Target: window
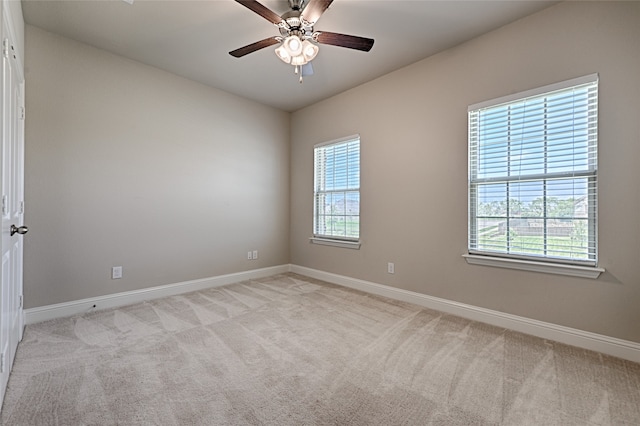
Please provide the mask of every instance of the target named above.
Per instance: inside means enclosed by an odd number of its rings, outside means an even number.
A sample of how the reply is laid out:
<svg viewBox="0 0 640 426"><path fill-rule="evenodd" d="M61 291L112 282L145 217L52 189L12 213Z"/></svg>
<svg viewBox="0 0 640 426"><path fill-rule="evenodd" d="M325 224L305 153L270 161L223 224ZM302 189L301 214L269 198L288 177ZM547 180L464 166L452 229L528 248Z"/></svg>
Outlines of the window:
<svg viewBox="0 0 640 426"><path fill-rule="evenodd" d="M314 146L314 239L327 240L341 240L347 242L358 242L360 230L359 216L360 212L360 140L358 135Z"/></svg>
<svg viewBox="0 0 640 426"><path fill-rule="evenodd" d="M554 262L593 267L597 266L597 114L598 78L596 74L475 105L469 107L469 211L468 244L469 254L508 257L530 261Z"/></svg>

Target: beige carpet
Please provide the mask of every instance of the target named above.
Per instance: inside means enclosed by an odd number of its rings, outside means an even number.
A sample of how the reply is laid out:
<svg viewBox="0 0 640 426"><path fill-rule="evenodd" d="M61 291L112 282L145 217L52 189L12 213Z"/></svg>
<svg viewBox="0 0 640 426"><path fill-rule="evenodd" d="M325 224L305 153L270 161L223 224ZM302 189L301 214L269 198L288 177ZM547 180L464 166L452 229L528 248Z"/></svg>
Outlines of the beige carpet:
<svg viewBox="0 0 640 426"><path fill-rule="evenodd" d="M640 365L629 362L352 290L292 274L287 274L28 326L19 349L1 415L2 424L13 425L487 425L640 425Z"/></svg>

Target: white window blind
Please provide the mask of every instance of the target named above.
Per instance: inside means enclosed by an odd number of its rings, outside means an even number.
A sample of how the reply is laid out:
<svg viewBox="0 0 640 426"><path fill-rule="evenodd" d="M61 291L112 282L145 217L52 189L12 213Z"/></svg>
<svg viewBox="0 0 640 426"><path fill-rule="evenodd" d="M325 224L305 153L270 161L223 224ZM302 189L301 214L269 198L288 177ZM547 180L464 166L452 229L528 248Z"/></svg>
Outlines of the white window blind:
<svg viewBox="0 0 640 426"><path fill-rule="evenodd" d="M354 136L314 147L314 237L355 241L359 240L360 188L360 141L359 136Z"/></svg>
<svg viewBox="0 0 640 426"><path fill-rule="evenodd" d="M597 75L591 75L469 107L469 214L468 245L469 253L576 264L597 265L597 163L598 81Z"/></svg>

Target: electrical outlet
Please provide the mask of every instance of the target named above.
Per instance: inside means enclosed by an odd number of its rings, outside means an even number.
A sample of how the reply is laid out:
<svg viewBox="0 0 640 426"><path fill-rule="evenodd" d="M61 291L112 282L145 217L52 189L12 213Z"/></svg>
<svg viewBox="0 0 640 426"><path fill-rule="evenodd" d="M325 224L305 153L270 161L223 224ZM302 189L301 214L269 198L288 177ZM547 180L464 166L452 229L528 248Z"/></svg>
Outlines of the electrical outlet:
<svg viewBox="0 0 640 426"><path fill-rule="evenodd" d="M390 274L394 274L395 272L395 267L394 263L389 262L388 265L388 273Z"/></svg>
<svg viewBox="0 0 640 426"><path fill-rule="evenodd" d="M252 255L253 260L259 259L258 258L258 250L253 250Z"/></svg>
<svg viewBox="0 0 640 426"><path fill-rule="evenodd" d="M123 270L122 266L114 266L116 267L112 267L112 279L121 279L123 275Z"/></svg>
<svg viewBox="0 0 640 426"><path fill-rule="evenodd" d="M248 251L247 254L247 260L251 260L253 259L252 255L252 251Z"/></svg>

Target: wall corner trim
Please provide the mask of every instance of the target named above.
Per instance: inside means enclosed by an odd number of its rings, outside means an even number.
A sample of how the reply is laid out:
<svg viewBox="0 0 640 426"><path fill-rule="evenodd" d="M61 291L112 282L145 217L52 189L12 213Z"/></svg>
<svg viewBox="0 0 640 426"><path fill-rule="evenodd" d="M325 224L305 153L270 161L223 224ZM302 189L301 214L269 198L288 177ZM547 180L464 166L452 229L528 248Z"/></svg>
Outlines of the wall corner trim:
<svg viewBox="0 0 640 426"><path fill-rule="evenodd" d="M468 319L516 331L565 344L617 357L635 362L640 362L640 343L607 336L550 323L444 299L336 274L296 265L291 265L290 271L298 274L307 276L350 288L410 303Z"/></svg>
<svg viewBox="0 0 640 426"><path fill-rule="evenodd" d="M118 307L137 303L149 300L232 284L246 280L265 277L290 271L290 264L263 268L177 283L95 297L28 309L24 310L25 324L31 324L59 318L68 317L88 312L94 309L99 310Z"/></svg>

